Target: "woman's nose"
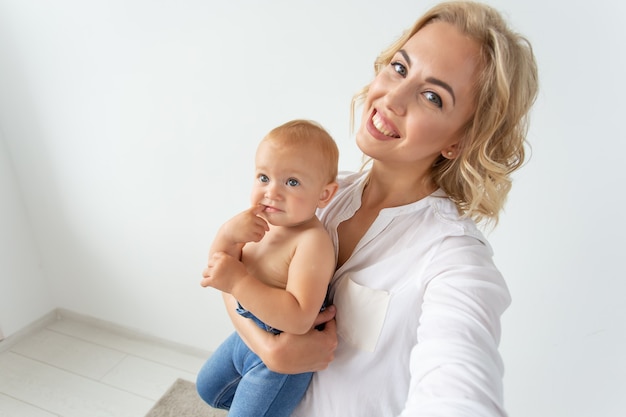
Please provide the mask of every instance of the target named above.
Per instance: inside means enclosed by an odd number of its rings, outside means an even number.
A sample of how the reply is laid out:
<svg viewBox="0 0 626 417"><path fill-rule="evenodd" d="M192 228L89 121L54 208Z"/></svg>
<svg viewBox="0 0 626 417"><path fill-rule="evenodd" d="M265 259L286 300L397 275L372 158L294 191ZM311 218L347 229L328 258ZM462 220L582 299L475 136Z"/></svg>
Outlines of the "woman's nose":
<svg viewBox="0 0 626 417"><path fill-rule="evenodd" d="M383 102L386 108L393 112L393 113L401 116L405 115L407 107L407 101L409 96L410 90L410 86L406 82L402 82L389 87L386 93L385 93Z"/></svg>

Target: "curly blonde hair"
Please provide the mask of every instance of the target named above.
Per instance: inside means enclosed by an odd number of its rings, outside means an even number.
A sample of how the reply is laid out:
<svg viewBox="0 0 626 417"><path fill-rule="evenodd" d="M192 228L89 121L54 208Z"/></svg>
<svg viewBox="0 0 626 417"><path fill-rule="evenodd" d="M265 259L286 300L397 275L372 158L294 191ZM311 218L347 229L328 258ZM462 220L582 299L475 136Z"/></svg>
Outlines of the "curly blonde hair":
<svg viewBox="0 0 626 417"><path fill-rule="evenodd" d="M437 186L441 187L455 203L460 213L479 222L484 220L497 224L499 215L511 186L510 174L524 163L529 111L537 96L538 84L537 67L531 45L527 39L509 28L500 13L490 6L470 1L454 1L439 4L430 9L403 35L379 55L374 65L376 75L388 65L393 57L415 33L431 22L440 21L452 24L480 45L482 68L475 90L476 96L476 109L466 125L458 156L454 159L447 159L440 155L432 166L431 178ZM353 97L351 110L353 116L357 105L363 102L368 92L368 85Z"/></svg>

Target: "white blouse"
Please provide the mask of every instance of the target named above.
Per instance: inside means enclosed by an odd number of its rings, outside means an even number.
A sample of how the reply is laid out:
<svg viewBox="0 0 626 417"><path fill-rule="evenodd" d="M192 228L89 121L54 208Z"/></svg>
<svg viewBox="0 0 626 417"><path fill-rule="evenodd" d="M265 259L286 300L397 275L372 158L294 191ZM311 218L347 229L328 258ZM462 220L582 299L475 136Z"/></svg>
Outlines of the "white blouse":
<svg viewBox="0 0 626 417"><path fill-rule="evenodd" d="M456 206L439 190L430 196L411 204L382 210L348 259L335 273L330 294L336 307L339 342L334 361L326 369L315 374L305 397L293 415L303 417L488 416L505 416L502 387L503 365L497 349L500 337L500 316L510 303L510 296L504 280L492 261L492 249L472 220L459 218ZM351 217L359 207L367 173L339 174L340 189L330 205L318 213L337 246L337 227L343 221Z"/></svg>

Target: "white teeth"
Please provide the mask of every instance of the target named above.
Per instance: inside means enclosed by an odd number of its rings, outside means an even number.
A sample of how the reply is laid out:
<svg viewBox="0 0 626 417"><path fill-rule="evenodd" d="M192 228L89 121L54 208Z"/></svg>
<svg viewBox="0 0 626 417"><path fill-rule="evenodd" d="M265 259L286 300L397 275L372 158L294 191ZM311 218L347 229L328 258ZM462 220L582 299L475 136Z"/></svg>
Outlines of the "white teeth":
<svg viewBox="0 0 626 417"><path fill-rule="evenodd" d="M379 132L380 132L386 136L391 137L397 138L398 136L395 132L389 131L385 129L384 124L380 117L378 113L377 113L373 115L372 120L373 124Z"/></svg>

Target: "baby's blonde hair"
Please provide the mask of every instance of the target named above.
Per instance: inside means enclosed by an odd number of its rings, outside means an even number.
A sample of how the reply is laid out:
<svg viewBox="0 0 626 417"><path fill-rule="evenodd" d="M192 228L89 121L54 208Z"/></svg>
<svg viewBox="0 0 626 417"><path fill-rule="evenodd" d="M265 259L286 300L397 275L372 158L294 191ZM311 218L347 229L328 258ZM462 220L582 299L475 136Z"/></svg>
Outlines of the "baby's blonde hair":
<svg viewBox="0 0 626 417"><path fill-rule="evenodd" d="M529 111L536 98L538 87L538 77L535 59L531 46L527 39L509 28L499 12L487 5L469 1L443 2L433 7L394 43L380 54L374 64L376 75L389 64L394 56L416 32L432 22L440 21L452 24L464 34L477 42L480 48L482 70L475 86L476 108L465 128L458 155L455 159L447 159L440 155L432 167L431 178L437 186L441 187L455 203L460 213L477 221L487 220L497 224L498 217L511 187L510 174L521 166L525 159L525 148ZM357 104L362 103L368 92L367 86L352 98L352 117Z"/></svg>
<svg viewBox="0 0 626 417"><path fill-rule="evenodd" d="M272 129L265 137L262 141L270 141L285 146L291 146L310 150L312 156L319 155L320 162L319 171L326 173L327 183L335 182L338 172L338 168L339 150L332 136L318 123L310 120L296 119L285 123Z"/></svg>

